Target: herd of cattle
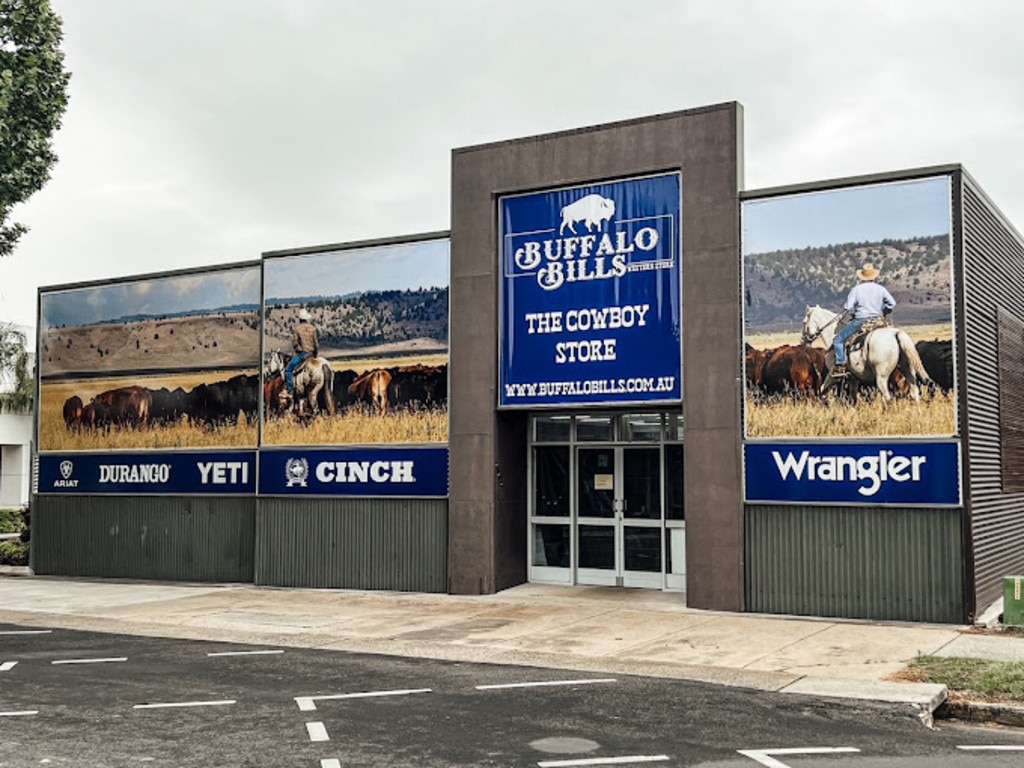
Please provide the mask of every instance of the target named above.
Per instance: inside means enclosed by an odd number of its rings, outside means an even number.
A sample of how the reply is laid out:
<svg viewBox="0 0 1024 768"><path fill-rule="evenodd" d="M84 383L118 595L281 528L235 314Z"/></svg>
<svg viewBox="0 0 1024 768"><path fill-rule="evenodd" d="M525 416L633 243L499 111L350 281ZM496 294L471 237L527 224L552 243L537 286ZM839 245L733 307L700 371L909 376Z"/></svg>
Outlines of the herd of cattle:
<svg viewBox="0 0 1024 768"><path fill-rule="evenodd" d="M63 421L70 431L173 425L187 417L190 424L213 429L238 423L241 416L251 425L258 416L260 395L260 376L240 374L224 381L200 384L188 391L180 387L153 389L138 385L119 387L99 393L87 402L75 394L63 403ZM364 404L373 411L384 413L390 408L443 408L447 402L447 365L435 366L414 365L372 370L361 374L348 370L334 373L331 391L334 408L328 408L326 393L321 393L321 409L330 412ZM284 415L278 398L271 398L267 404L266 417ZM264 393L266 398L266 385L277 380L280 389L280 373L265 380Z"/></svg>
<svg viewBox="0 0 1024 768"><path fill-rule="evenodd" d="M746 348L745 369L748 388L758 397L777 395L789 395L814 398L820 394L821 386L826 376L826 348L798 345L784 345L771 349L756 349L748 344ZM952 391L955 380L953 363L952 342L948 340L918 341L915 346L934 387L945 394ZM890 389L893 394L902 394L905 383L898 368L890 378Z"/></svg>
<svg viewBox="0 0 1024 768"><path fill-rule="evenodd" d="M332 372L325 390L316 395L318 410L332 413L364 404L373 411L382 414L394 409L432 409L447 406L447 364L436 366L416 365L376 368L360 373L350 369ZM265 378L263 392L265 411L268 417L280 416L290 407L294 408L296 404L285 401L280 395L283 385L283 379L279 372Z"/></svg>

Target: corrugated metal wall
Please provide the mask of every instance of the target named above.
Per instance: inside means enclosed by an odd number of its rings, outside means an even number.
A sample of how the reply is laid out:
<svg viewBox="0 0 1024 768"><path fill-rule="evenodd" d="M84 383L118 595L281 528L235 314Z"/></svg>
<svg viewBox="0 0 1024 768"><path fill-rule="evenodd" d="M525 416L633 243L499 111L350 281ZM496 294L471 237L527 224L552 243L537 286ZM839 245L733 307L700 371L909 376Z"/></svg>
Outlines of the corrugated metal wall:
<svg viewBox="0 0 1024 768"><path fill-rule="evenodd" d="M969 495L969 544L973 549L973 600L979 613L1001 595L1003 576L1024 573L1024 493L1003 493L1001 480L1000 407L998 365L998 309L1003 310L1020 320L1024 320L1024 242L994 208L970 178L964 173L963 202L964 284L967 423L966 434L966 483Z"/></svg>
<svg viewBox="0 0 1024 768"><path fill-rule="evenodd" d="M207 582L252 582L254 571L255 498L87 496L34 496L32 508L32 564L35 574Z"/></svg>
<svg viewBox="0 0 1024 768"><path fill-rule="evenodd" d="M448 502L444 499L293 499L259 498L257 515L256 582L263 585L294 587L412 591L447 593Z"/></svg>
<svg viewBox="0 0 1024 768"><path fill-rule="evenodd" d="M963 559L961 509L918 509L867 507L796 507L768 505L747 505L745 516L747 599L748 611L887 620L906 620L961 624L965 619L963 605Z"/></svg>

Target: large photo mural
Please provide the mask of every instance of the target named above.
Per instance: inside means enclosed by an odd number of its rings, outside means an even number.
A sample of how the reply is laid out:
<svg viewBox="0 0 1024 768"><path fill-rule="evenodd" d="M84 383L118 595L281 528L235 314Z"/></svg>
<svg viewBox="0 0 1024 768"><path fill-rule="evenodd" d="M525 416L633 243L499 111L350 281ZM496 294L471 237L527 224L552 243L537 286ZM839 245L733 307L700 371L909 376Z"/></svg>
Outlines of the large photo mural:
<svg viewBox="0 0 1024 768"><path fill-rule="evenodd" d="M449 240L437 239L405 243L269 257L264 260L264 418L262 444L268 446L337 446L447 443L448 437L448 346ZM337 481L337 468L330 472L332 482Z"/></svg>
<svg viewBox="0 0 1024 768"><path fill-rule="evenodd" d="M753 439L950 437L957 433L951 234L951 190L948 176L868 185L745 201L742 210L745 352L746 436Z"/></svg>
<svg viewBox="0 0 1024 768"><path fill-rule="evenodd" d="M260 269L257 263L237 267L90 286L48 290L40 293L39 360L40 395L38 444L41 452L167 450L204 448L255 448L258 437L260 339Z"/></svg>

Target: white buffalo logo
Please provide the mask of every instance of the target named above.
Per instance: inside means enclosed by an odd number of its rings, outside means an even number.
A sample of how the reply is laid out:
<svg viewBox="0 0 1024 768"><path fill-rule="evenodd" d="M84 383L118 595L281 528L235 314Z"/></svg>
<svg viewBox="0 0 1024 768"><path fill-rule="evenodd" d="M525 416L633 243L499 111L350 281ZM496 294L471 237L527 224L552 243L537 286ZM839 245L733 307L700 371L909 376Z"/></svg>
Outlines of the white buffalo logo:
<svg viewBox="0 0 1024 768"><path fill-rule="evenodd" d="M59 469L62 477L66 480L70 478L73 472L73 462L69 460L65 460L60 462Z"/></svg>
<svg viewBox="0 0 1024 768"><path fill-rule="evenodd" d="M297 485L303 487L307 487L307 481L309 473L308 461L304 458L289 458L286 463L285 472L287 482L285 487L290 487Z"/></svg>
<svg viewBox="0 0 1024 768"><path fill-rule="evenodd" d="M615 213L615 204L613 200L605 198L597 194L589 194L566 206L561 209L561 225L559 231L559 236L563 235L566 227L576 236L575 223L583 221L589 233L594 226L599 229L604 221L609 221Z"/></svg>

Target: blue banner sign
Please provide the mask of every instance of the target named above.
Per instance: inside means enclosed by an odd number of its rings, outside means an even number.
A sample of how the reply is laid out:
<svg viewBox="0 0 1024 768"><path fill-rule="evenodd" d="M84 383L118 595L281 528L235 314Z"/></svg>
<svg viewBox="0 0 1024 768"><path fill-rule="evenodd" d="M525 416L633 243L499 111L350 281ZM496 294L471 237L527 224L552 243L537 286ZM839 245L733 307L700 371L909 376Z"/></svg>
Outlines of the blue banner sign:
<svg viewBox="0 0 1024 768"><path fill-rule="evenodd" d="M38 493L43 494L222 494L252 495L256 487L256 451L223 451L219 452L74 453L66 454L39 454Z"/></svg>
<svg viewBox="0 0 1024 768"><path fill-rule="evenodd" d="M514 407L679 402L681 398L681 176L670 174L504 197L500 201L501 264L499 407Z"/></svg>
<svg viewBox="0 0 1024 768"><path fill-rule="evenodd" d="M408 448L404 447L317 449L296 447L287 449L261 450L259 492L264 495L444 497L448 494L449 457L447 447Z"/></svg>
<svg viewBox="0 0 1024 768"><path fill-rule="evenodd" d="M745 445L746 502L798 503L803 502L854 505L957 505L961 504L959 446L956 442L892 442L842 444L820 443L749 443Z"/></svg>

